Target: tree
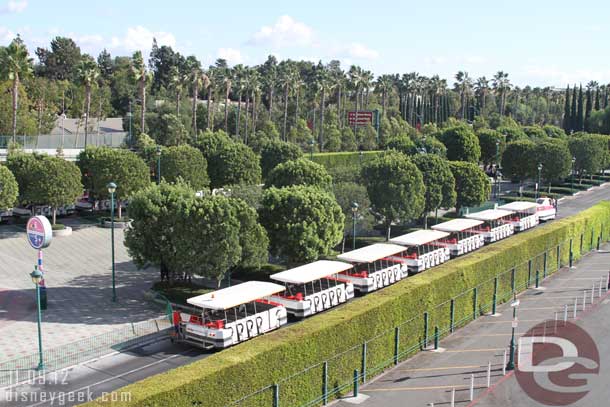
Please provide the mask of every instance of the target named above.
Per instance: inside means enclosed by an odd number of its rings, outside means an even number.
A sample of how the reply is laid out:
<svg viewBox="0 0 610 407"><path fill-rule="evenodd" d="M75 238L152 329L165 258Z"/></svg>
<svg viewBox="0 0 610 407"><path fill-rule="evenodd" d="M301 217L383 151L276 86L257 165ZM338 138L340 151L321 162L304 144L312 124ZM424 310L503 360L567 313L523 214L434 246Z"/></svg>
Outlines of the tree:
<svg viewBox="0 0 610 407"><path fill-rule="evenodd" d="M170 185L162 182L160 186L151 186L136 193L130 201L130 214L133 218L132 227L127 230L125 236L125 244L131 257L140 268L149 263L159 266L162 281L178 276L184 279L196 274L216 279L219 285L227 272L239 263L242 253L239 236L241 226L236 213L236 206L227 198L220 196L195 197L194 191L183 184Z"/></svg>
<svg viewBox="0 0 610 407"><path fill-rule="evenodd" d="M237 266L251 268L258 268L262 265L267 262L268 257L269 239L265 230L258 220L258 215L257 211L242 199L234 198L230 198L228 201L233 207L236 216L240 223L239 238L239 244L241 248L241 256Z"/></svg>
<svg viewBox="0 0 610 407"><path fill-rule="evenodd" d="M544 129L538 126L526 126L522 127L523 132L534 142L543 141L548 137L546 131L545 133Z"/></svg>
<svg viewBox="0 0 610 407"><path fill-rule="evenodd" d="M21 38L18 36L6 47L0 47L0 78L12 81L12 87L11 91L12 101L12 129L13 143L16 143L17 123L17 114L19 103L19 86L22 80L26 79L31 75L32 69L32 60L29 56L27 49Z"/></svg>
<svg viewBox="0 0 610 407"><path fill-rule="evenodd" d="M51 49L37 48L36 53L41 65L37 69L38 73L43 76L52 79L74 81L76 74L76 68L81 58L81 51L73 39L65 37L56 37L50 42Z"/></svg>
<svg viewBox="0 0 610 407"><path fill-rule="evenodd" d="M445 208L450 208L454 206L456 201L455 180L447 161L437 155L431 154L421 154L413 157L412 160L422 174L424 184L426 188L425 195L425 204L424 208L425 226L427 229L427 217L428 213L442 207Z"/></svg>
<svg viewBox="0 0 610 407"><path fill-rule="evenodd" d="M572 155L576 160L574 164L574 168L579 176L579 182L581 182L584 174L592 175L602 169L607 154L608 146L601 137L593 135L583 135L579 137L574 137L569 140L569 149Z"/></svg>
<svg viewBox="0 0 610 407"><path fill-rule="evenodd" d="M479 168L477 164L470 162L451 161L449 164L455 180L455 190L457 195L456 200L456 212L459 213L461 208L465 206L477 206L484 202L488 199L491 189L491 184L485 173Z"/></svg>
<svg viewBox="0 0 610 407"><path fill-rule="evenodd" d="M207 162L201 151L193 147L186 145L181 145L162 149L161 160L162 170L161 174L164 181L171 183L177 183L180 179L196 191L207 189L210 183L207 173Z"/></svg>
<svg viewBox="0 0 610 407"><path fill-rule="evenodd" d="M373 209L383 218L387 231L387 237L389 241L392 223L401 221L406 223L420 216L425 208L425 188L422 175L415 164L403 154L394 151L390 151L365 163L362 168L362 174Z"/></svg>
<svg viewBox="0 0 610 407"><path fill-rule="evenodd" d="M500 126L496 128L498 132L505 136L507 143L520 140L527 140L528 138L527 134L518 126Z"/></svg>
<svg viewBox="0 0 610 407"><path fill-rule="evenodd" d="M353 218L354 214L352 210L352 205L354 202L358 204L358 210L356 214L357 218L357 229L362 230L367 230L371 229L375 222L374 218L370 212L371 204L365 186L354 182L337 182L333 188L335 197L344 214L345 220L344 235L352 235L353 227Z"/></svg>
<svg viewBox="0 0 610 407"><path fill-rule="evenodd" d="M494 163L499 165L500 158L506 146L506 142L505 137L499 131L488 129L484 129L477 132L479 143L481 150L481 161L486 165Z"/></svg>
<svg viewBox="0 0 610 407"><path fill-rule="evenodd" d="M95 61L90 56L85 56L80 62L77 69L77 74L78 80L85 88L85 139L84 146L87 147L88 139L90 111L92 86L95 84L99 76L99 70Z"/></svg>
<svg viewBox="0 0 610 407"><path fill-rule="evenodd" d="M582 85L580 85L579 90L578 97L577 114L576 121L575 119L576 126L575 130L578 131L583 131L584 129L584 108L583 103L584 105L584 100L582 88Z"/></svg>
<svg viewBox="0 0 610 407"><path fill-rule="evenodd" d="M135 153L127 150L104 147L88 147L79 154L77 163L83 175L83 184L96 200L108 199L109 195L107 188L108 183L113 182L117 185L115 196L117 202L118 216L122 218L122 203L134 193L147 187L150 183L150 175L148 165Z"/></svg>
<svg viewBox="0 0 610 407"><path fill-rule="evenodd" d="M401 134L393 136L387 139L386 145L386 149L395 150L404 154L409 155L413 154L417 152L415 144L407 134Z"/></svg>
<svg viewBox="0 0 610 407"><path fill-rule="evenodd" d="M252 185L261 183L261 169L259 163L259 157L248 147L242 143L223 139L213 150L208 153L202 150L208 161L208 172L212 189L232 184L241 184Z"/></svg>
<svg viewBox="0 0 610 407"><path fill-rule="evenodd" d="M141 51L136 51L132 57L132 76L138 87L139 91L140 104L141 108L140 113L140 132L146 132L145 124L146 104L146 89L152 79L152 75L146 68Z"/></svg>
<svg viewBox="0 0 610 407"><path fill-rule="evenodd" d="M39 154L28 154L18 151L8 155L6 164L8 168L13 175L18 185L19 194L18 199L18 203L21 205L37 204L37 195L34 186L37 177L41 167L40 162L46 157Z"/></svg>
<svg viewBox="0 0 610 407"><path fill-rule="evenodd" d="M13 174L6 166L0 165L0 212L4 211L13 207L17 203L17 199L19 194L18 184Z"/></svg>
<svg viewBox="0 0 610 407"><path fill-rule="evenodd" d="M447 159L454 161L467 161L475 163L478 163L481 155L481 150L476 136L470 127L462 125L446 128L439 136L439 140L447 147Z"/></svg>
<svg viewBox="0 0 610 407"><path fill-rule="evenodd" d="M571 170L571 155L566 142L562 140L551 140L539 142L534 149L534 154L537 163L542 163L541 178L548 183L549 194L551 187L551 182L561 180L568 176Z"/></svg>
<svg viewBox="0 0 610 407"><path fill-rule="evenodd" d="M263 178L266 179L270 172L279 164L291 160L296 160L302 156L302 152L299 147L292 143L276 140L270 140L270 141L263 143L260 153L261 157L260 161Z"/></svg>
<svg viewBox="0 0 610 407"><path fill-rule="evenodd" d="M83 194L83 186L81 182L81 174L78 167L72 162L56 157L46 157L38 162L40 171L36 174L32 188L36 197L37 204L45 204L51 206L52 210L52 224L56 225L56 216L58 207L66 205L72 205Z"/></svg>
<svg viewBox="0 0 610 407"><path fill-rule="evenodd" d="M151 134L155 139L158 144L166 146L177 146L186 143L188 139L188 131L180 119L180 118L175 115L170 113L162 114L159 118L157 125L151 128Z"/></svg>
<svg viewBox="0 0 610 407"><path fill-rule="evenodd" d="M276 166L269 174L267 178L266 186L279 188L292 185L305 185L318 187L327 191L332 191L332 179L326 170L325 167L310 160L305 158L298 158L300 159L287 161Z"/></svg>
<svg viewBox="0 0 610 407"><path fill-rule="evenodd" d="M344 227L344 216L334 197L318 188L299 185L282 188L270 188L265 191L259 213L260 221L267 231L270 242L270 250L273 255L284 257L292 262L307 262L315 260L321 255L329 255L333 247L341 241Z"/></svg>
<svg viewBox="0 0 610 407"><path fill-rule="evenodd" d="M564 105L564 111L562 123L563 128L565 132L569 132L571 129L571 117L570 94L570 89L569 84L566 89Z"/></svg>
<svg viewBox="0 0 610 407"><path fill-rule="evenodd" d="M512 180L517 180L520 184L527 178L531 176L534 172L534 168L536 165L534 152L535 148L535 144L528 140L521 140L517 141L514 141L507 144L502 156L502 166L503 174Z"/></svg>
<svg viewBox="0 0 610 407"><path fill-rule="evenodd" d="M553 125L544 125L543 129L547 135L549 137L557 139L565 139L566 135L565 131L561 128Z"/></svg>

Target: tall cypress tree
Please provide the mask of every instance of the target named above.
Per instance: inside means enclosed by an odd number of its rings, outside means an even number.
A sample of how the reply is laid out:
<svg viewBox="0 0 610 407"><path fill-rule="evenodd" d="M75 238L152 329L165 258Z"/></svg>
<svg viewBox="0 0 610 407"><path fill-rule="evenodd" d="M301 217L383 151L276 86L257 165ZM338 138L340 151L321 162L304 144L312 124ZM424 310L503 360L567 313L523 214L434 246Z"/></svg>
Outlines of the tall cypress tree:
<svg viewBox="0 0 610 407"><path fill-rule="evenodd" d="M574 132L577 126L577 94L576 85L574 85L572 93L571 109L569 130L570 132Z"/></svg>
<svg viewBox="0 0 610 407"><path fill-rule="evenodd" d="M605 90L604 105L604 109L608 107L609 99L608 91L608 87L607 86Z"/></svg>
<svg viewBox="0 0 610 407"><path fill-rule="evenodd" d="M585 108L584 127L585 131L589 132L589 119L591 115L592 107L592 91L591 89L587 89L586 94L586 104Z"/></svg>
<svg viewBox="0 0 610 407"><path fill-rule="evenodd" d="M583 113L584 103L584 97L582 89L582 85L580 85L579 90L578 102L577 115L577 131L583 131L584 129L584 117Z"/></svg>
<svg viewBox="0 0 610 407"><path fill-rule="evenodd" d="M568 83L566 90L565 98L564 111L563 124L563 128L566 133L569 133L570 129L570 117L571 113L570 106L570 90L569 85Z"/></svg>
<svg viewBox="0 0 610 407"><path fill-rule="evenodd" d="M600 110L600 89L598 88L596 88L595 95L594 110Z"/></svg>

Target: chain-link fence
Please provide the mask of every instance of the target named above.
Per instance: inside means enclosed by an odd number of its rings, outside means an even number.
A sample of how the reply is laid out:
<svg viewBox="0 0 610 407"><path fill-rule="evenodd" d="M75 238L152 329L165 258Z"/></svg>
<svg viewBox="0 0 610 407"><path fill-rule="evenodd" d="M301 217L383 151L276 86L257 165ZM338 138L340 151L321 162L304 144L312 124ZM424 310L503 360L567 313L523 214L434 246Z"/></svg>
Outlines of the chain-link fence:
<svg viewBox="0 0 610 407"><path fill-rule="evenodd" d="M85 135L83 134L56 134L29 136L21 135L15 136L15 142L25 149L55 149L59 148L68 149L82 149L85 145ZM129 136L127 132L115 132L109 133L99 132L91 132L87 137L87 145L94 146L102 146L119 147L128 142ZM0 149L5 149L10 145L13 140L12 136L1 135L0 138Z"/></svg>

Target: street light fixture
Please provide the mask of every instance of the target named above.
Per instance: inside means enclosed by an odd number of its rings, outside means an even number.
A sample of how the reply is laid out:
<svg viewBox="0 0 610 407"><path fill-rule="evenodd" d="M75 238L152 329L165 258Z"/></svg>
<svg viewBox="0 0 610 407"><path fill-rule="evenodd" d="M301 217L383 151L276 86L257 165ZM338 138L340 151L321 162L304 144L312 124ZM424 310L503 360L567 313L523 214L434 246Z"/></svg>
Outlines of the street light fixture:
<svg viewBox="0 0 610 407"><path fill-rule="evenodd" d="M540 186L541 182L541 171L543 167L543 166L540 162L537 167L538 173L538 181L536 187L536 199L538 199L539 195Z"/></svg>
<svg viewBox="0 0 610 407"><path fill-rule="evenodd" d="M315 141L313 137L312 137L309 142L310 148L310 160L313 160L313 155L314 151Z"/></svg>
<svg viewBox="0 0 610 407"><path fill-rule="evenodd" d="M114 199L115 193L117 186L114 182L110 182L107 186L108 191L111 197L111 246L112 268L112 301L116 302L117 298L116 296L115 273L115 265L114 230Z"/></svg>
<svg viewBox="0 0 610 407"><path fill-rule="evenodd" d="M129 101L129 111L127 114L127 115L129 122L129 126L128 143L131 148L133 146L132 141L132 116L133 118L132 109L132 103L133 102Z"/></svg>
<svg viewBox="0 0 610 407"><path fill-rule="evenodd" d="M356 248L356 227L357 215L359 208L359 206L357 202L352 202L351 206L353 225L353 250L357 249Z"/></svg>
<svg viewBox="0 0 610 407"><path fill-rule="evenodd" d="M495 144L496 148L496 155L495 159L496 165L495 172L496 192L496 202L499 198L500 192L500 180L498 179L499 167L499 148L500 142L496 140Z"/></svg>
<svg viewBox="0 0 610 407"><path fill-rule="evenodd" d="M517 309L521 302L516 298L516 292L514 294L513 302L509 305L513 308L513 312L512 331L510 345L510 351L509 360L506 366L506 370L514 370L515 366L514 364L515 346L515 331L517 327L518 323L517 316Z"/></svg>
<svg viewBox="0 0 610 407"><path fill-rule="evenodd" d="M33 272L30 275L31 278L36 287L37 311L38 340L39 354L39 361L38 365L37 370L43 370L44 368L43 354L42 345L41 320L41 312L40 289L40 283L43 277L42 273L36 265Z"/></svg>
<svg viewBox="0 0 610 407"><path fill-rule="evenodd" d="M157 146L156 150L157 160L157 183L159 186L161 179L161 152L162 154L161 146Z"/></svg>
<svg viewBox="0 0 610 407"><path fill-rule="evenodd" d="M577 159L573 156L571 161L572 165L571 172L571 183L572 195L574 192L573 193L574 184L574 168L576 160Z"/></svg>

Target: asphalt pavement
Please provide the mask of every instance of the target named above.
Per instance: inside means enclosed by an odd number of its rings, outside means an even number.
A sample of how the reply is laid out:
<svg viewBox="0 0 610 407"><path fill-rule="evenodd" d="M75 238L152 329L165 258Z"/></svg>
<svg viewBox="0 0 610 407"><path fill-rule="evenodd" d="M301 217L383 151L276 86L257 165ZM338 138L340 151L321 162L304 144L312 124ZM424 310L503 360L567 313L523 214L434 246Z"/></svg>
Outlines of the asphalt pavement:
<svg viewBox="0 0 610 407"><path fill-rule="evenodd" d="M114 354L48 375L41 379L34 380L4 389L0 389L0 404L8 406L40 406L75 405L96 397L103 396L112 391L142 379L207 357L209 353L186 346L173 344L168 339L158 343L126 352ZM601 200L610 199L610 185L588 191L584 191L579 196L567 198L559 204L559 217L569 216L589 207ZM466 352L444 353L452 356L456 364L468 363L466 356L478 352ZM492 345L499 350L507 340L505 333L501 333L503 340ZM426 405L434 400L430 398L423 404L408 404L403 402L394 405ZM495 321L496 326L506 325L505 322ZM470 325L479 325L481 330L486 326L476 322ZM423 353L420 357L428 357L429 353ZM393 404L368 404L372 405L391 405ZM230 348L224 352L231 352ZM456 335L462 334L459 330ZM467 341L468 337L461 340ZM498 363L496 358L493 363Z"/></svg>

